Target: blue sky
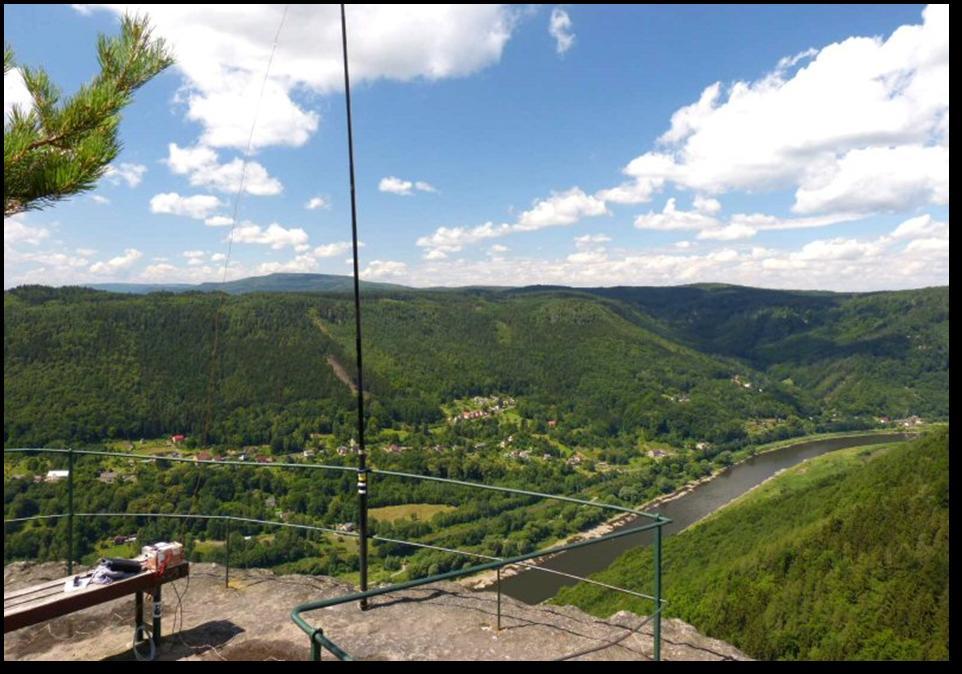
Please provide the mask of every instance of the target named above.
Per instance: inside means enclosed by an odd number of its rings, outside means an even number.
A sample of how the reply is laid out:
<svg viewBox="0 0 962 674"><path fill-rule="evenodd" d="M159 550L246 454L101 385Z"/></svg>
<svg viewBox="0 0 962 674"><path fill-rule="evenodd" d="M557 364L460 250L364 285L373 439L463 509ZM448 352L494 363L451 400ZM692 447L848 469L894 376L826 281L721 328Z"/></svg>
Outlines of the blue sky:
<svg viewBox="0 0 962 674"><path fill-rule="evenodd" d="M712 281L771 287L868 290L948 284L948 6L657 7L554 5L489 7L353 6L348 11L363 277L420 286L481 284L662 285ZM157 33L169 41L179 62L140 90L120 124L124 149L97 190L46 209L5 219L4 283L193 282L223 279L229 244L228 278L282 271L349 273L350 216L337 14L327 6L246 6L241 10L191 5L150 9ZM4 34L21 64L42 65L68 93L96 73L95 36L116 33L123 5L4 6ZM5 76L5 105L30 105L17 72ZM278 39L263 97L259 96L276 34ZM245 190L238 200L239 176L246 166ZM256 109L253 148L246 146Z"/></svg>

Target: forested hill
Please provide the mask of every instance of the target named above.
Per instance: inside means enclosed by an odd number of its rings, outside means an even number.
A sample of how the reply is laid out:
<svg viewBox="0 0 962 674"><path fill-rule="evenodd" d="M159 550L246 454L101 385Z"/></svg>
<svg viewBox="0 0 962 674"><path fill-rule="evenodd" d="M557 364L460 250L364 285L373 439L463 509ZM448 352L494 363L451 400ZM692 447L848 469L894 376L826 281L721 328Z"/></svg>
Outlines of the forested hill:
<svg viewBox="0 0 962 674"><path fill-rule="evenodd" d="M519 414L538 423L555 420L558 432L573 446L606 438L660 438L679 444L706 441L718 447L745 444L754 428L774 428L781 436L869 423L875 415L948 417L948 288L866 295L817 295L727 287L715 289L683 287L594 290L552 289L472 289L433 291L368 289L364 303L366 385L370 428L420 428L444 420L442 405L467 396L498 393L517 397ZM353 400L346 380L353 376L353 305L344 293L183 293L119 294L87 289L31 286L4 292L4 440L6 445L60 444L210 431L211 441L234 444L273 443L277 449L299 449L312 433L334 433L340 440L351 437ZM747 334L743 349L723 335L740 329ZM217 351L213 349L216 312L220 326Z"/></svg>
<svg viewBox="0 0 962 674"><path fill-rule="evenodd" d="M835 411L845 414L872 414L884 409L898 414L916 409L919 414L948 414L949 292L948 286L906 291L863 293L842 293L783 291L721 285L698 285L668 288L616 288L591 290L596 294L622 301L663 322L667 333L701 351L740 358L779 381L788 379L801 388L811 392Z"/></svg>
<svg viewBox="0 0 962 674"><path fill-rule="evenodd" d="M942 428L914 442L839 450L798 465L697 525L667 539L663 555L667 615L680 617L714 638L724 639L758 659L885 660L948 659L949 635L949 527L948 430ZM554 602L576 605L600 617L646 605L628 597L584 584L563 590ZM653 582L651 548L629 551L595 579L646 592Z"/></svg>

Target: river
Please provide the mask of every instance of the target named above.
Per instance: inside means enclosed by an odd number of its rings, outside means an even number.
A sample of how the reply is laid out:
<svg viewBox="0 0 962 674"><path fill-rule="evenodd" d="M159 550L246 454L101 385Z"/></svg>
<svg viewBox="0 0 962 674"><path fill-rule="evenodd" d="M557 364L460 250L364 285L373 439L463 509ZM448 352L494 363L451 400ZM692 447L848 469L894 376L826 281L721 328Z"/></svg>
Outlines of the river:
<svg viewBox="0 0 962 674"><path fill-rule="evenodd" d="M700 484L691 491L651 509L671 519L671 523L663 528L663 535L668 536L686 528L762 482L779 471L821 454L844 448L902 440L912 436L901 433L888 433L807 441L757 455L729 468L710 481ZM647 545L654 539L651 532L641 532L563 553L545 561L540 566L580 576L587 576L605 569L624 552L640 545ZM562 587L574 584L578 581L553 574L529 570L501 579L502 592L525 603L534 604L554 596ZM628 520L616 528L639 526L636 518Z"/></svg>

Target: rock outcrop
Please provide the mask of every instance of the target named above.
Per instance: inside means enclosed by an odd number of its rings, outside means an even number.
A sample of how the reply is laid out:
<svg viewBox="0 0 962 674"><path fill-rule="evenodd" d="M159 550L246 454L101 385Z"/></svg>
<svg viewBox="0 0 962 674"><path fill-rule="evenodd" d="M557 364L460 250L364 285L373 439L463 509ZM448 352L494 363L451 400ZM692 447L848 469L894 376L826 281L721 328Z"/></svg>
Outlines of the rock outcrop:
<svg viewBox="0 0 962 674"><path fill-rule="evenodd" d="M406 660L646 660L652 657L651 624L643 617L622 611L602 621L573 607L530 606L502 596L502 629L497 631L497 600L494 592L473 592L455 583L441 583L373 598L370 610L362 612L354 603L308 613L309 620L356 659ZM279 576L264 570L232 570L230 587L224 587L224 568L213 564L193 564L190 577L164 587L164 637L157 659L248 660L306 660L309 656L308 637L290 621L290 610L299 603L352 592L352 587L327 577ZM4 635L4 660L55 659L69 660L132 659L134 599L129 597ZM679 619L663 620L662 658L670 660L739 660L748 658L732 646L704 636ZM63 564L14 563L5 567L4 586L7 591L63 576Z"/></svg>

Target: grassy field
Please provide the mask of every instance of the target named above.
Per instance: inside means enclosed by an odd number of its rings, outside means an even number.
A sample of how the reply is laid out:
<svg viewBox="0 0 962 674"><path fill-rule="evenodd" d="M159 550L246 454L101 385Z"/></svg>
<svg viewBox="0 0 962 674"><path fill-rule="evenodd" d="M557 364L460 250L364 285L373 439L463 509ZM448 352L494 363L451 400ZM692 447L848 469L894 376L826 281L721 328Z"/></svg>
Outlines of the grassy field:
<svg viewBox="0 0 962 674"><path fill-rule="evenodd" d="M440 504L406 504L369 509L369 515L373 519L389 522L404 519L414 518L423 521L429 520L435 515L442 512L448 512L456 509L452 506Z"/></svg>

